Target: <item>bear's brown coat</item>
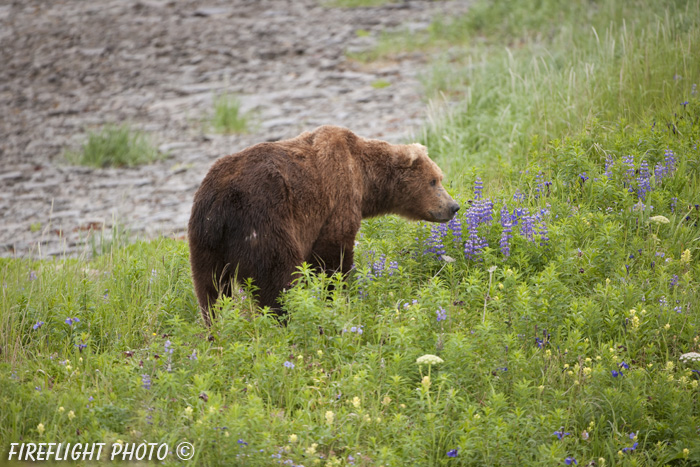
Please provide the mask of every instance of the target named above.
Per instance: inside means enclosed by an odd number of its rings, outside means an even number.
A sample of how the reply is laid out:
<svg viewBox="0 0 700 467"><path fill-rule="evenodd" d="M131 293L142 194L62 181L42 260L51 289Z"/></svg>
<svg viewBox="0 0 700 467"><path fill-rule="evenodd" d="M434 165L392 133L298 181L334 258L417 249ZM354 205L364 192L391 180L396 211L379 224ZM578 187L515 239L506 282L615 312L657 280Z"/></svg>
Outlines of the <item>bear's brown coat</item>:
<svg viewBox="0 0 700 467"><path fill-rule="evenodd" d="M305 261L321 270L346 273L352 268L354 240L363 218L393 213L410 219L443 222L450 220L459 207L441 185L442 171L428 156L425 147L419 144L395 145L383 141L361 138L345 128L323 126L292 139L255 145L238 153L220 158L214 163L195 195L188 231L193 282L205 323L210 325L209 306L215 302L219 294L230 294L231 281L252 278L258 290L256 298L260 306L279 307L277 297L282 290L290 285L293 271Z"/></svg>

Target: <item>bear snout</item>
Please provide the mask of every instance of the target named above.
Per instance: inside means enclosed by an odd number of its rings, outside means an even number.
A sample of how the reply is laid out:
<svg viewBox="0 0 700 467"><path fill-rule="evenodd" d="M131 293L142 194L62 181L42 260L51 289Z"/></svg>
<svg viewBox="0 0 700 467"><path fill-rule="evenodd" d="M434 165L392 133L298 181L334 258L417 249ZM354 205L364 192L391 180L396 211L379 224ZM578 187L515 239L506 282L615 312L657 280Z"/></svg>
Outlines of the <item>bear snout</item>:
<svg viewBox="0 0 700 467"><path fill-rule="evenodd" d="M448 209L449 210L450 210L453 216L457 213L460 208L459 204L457 204L457 203L453 201L449 204Z"/></svg>
<svg viewBox="0 0 700 467"><path fill-rule="evenodd" d="M444 205L443 205L439 211L431 211L430 214L432 217L431 221L443 223L451 220L460 208L459 204L454 201L455 200L451 200Z"/></svg>
<svg viewBox="0 0 700 467"><path fill-rule="evenodd" d="M444 211L445 213L440 220L440 222L448 222L454 217L456 213L460 208L459 204L454 201L455 200L450 200L447 204Z"/></svg>

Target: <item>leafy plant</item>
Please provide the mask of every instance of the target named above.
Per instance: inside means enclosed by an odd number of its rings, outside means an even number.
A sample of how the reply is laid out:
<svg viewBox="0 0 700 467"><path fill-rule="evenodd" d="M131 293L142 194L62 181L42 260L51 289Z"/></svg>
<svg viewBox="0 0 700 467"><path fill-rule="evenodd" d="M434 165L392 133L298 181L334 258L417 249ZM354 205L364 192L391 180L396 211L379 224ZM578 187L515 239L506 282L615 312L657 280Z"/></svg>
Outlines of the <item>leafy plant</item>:
<svg viewBox="0 0 700 467"><path fill-rule="evenodd" d="M230 134L235 133L243 133L247 131L249 126L249 117L240 112L240 103L236 97L228 95L223 95L216 99L215 104L214 115L212 121L213 127L217 132Z"/></svg>
<svg viewBox="0 0 700 467"><path fill-rule="evenodd" d="M87 141L78 152L66 152L65 157L71 164L83 165L101 168L108 167L133 166L153 162L161 157L156 148L152 146L145 134L133 130L126 125L119 126L109 125L98 132L89 132Z"/></svg>

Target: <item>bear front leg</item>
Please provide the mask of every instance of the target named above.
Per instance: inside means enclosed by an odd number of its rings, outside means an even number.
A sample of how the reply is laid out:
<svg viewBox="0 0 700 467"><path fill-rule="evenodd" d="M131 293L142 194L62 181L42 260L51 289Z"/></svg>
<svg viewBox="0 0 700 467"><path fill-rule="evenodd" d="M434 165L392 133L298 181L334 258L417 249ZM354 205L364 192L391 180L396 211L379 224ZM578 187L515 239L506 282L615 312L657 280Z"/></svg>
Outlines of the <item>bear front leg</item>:
<svg viewBox="0 0 700 467"><path fill-rule="evenodd" d="M308 257L305 259L319 271L323 271L330 275L339 272L346 274L350 271L354 263L354 245L356 235L361 223L361 214L339 213L332 214L327 222L320 231Z"/></svg>
<svg viewBox="0 0 700 467"><path fill-rule="evenodd" d="M306 261L312 265L318 272L322 271L329 275L339 272L346 274L351 270L354 262L354 237L352 242L339 243L325 240L319 240L315 243L310 256Z"/></svg>
<svg viewBox="0 0 700 467"><path fill-rule="evenodd" d="M353 245L344 245L336 243L325 242L317 243L314 246L310 256L305 261L312 265L318 272L324 272L330 276L337 272L348 273L352 267L354 259Z"/></svg>

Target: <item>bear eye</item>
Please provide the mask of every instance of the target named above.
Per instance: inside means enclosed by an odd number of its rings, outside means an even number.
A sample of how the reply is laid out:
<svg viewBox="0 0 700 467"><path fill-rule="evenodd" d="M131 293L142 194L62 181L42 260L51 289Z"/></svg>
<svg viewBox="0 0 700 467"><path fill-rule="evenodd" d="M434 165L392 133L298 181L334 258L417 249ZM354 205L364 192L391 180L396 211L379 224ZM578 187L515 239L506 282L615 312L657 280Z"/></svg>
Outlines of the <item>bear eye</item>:
<svg viewBox="0 0 700 467"><path fill-rule="evenodd" d="M434 179L430 182L430 186L435 187L437 182L437 181L438 180Z"/></svg>

